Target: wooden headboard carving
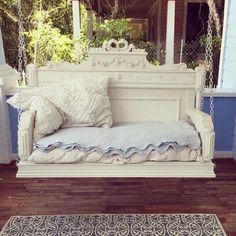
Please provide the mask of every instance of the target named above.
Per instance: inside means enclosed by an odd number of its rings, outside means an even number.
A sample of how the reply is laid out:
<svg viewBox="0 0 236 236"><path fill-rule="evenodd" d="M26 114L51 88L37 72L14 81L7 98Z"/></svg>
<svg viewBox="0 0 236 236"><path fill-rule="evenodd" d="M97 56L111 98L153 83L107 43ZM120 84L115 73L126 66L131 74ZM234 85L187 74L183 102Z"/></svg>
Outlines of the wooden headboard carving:
<svg viewBox="0 0 236 236"><path fill-rule="evenodd" d="M156 66L149 63L146 58L147 53L142 49L137 49L131 44L124 40L117 41L113 39L103 43L102 48L90 48L89 55L87 61L81 64L74 64L66 62L58 63L48 62L46 66L38 68L33 65L28 65L29 86L42 86L67 80L75 80L81 77L85 79L92 76L95 78L99 76L109 76L111 80L109 91L115 121L137 121L152 120L169 121L173 120L186 119L186 112L187 108L194 108L201 109L202 89L203 91L205 80L205 67L199 67L194 70L190 69L184 64L168 64L160 66Z"/></svg>

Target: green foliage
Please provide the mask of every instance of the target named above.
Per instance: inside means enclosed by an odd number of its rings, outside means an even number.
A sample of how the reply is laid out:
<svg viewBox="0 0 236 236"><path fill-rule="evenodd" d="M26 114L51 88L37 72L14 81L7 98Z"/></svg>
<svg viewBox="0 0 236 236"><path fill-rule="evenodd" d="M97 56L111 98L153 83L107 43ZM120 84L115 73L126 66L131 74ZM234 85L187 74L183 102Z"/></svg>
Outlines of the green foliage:
<svg viewBox="0 0 236 236"><path fill-rule="evenodd" d="M105 22L99 23L95 23L94 25L94 29L96 33L96 37L95 35L94 38L91 43L93 47L100 47L104 41L106 41L112 38L118 40L122 38L127 39L131 29L129 26L130 19L107 19L103 21Z"/></svg>
<svg viewBox="0 0 236 236"><path fill-rule="evenodd" d="M65 0L21 0L24 27L26 32L27 40L28 63L33 63L33 49L36 38L41 33L40 39L44 42L51 39L55 40L52 44L52 54L56 49L57 53L54 56L55 60L72 58L68 56L71 47L71 43L72 27L72 12L71 1ZM12 66L17 68L18 42L18 21L17 0L0 0L0 22L2 31L6 57L7 62ZM45 23L44 21L45 30L42 29L41 24L40 29L35 28L39 25L39 20L42 20L39 15L44 12ZM39 55L39 61L44 62L48 55ZM68 46L64 53L64 48L59 45L64 43ZM55 41L58 36L60 42L55 45ZM39 52L41 46L44 47L40 41L39 48ZM41 13L40 8L45 10Z"/></svg>
<svg viewBox="0 0 236 236"><path fill-rule="evenodd" d="M30 61L34 61L35 51L36 49L36 54L37 64L40 66L44 65L51 60L56 62L65 61L71 61L75 60L73 57L74 42L69 36L61 34L60 30L58 28L54 27L49 15L48 11L37 11L34 16L33 19L36 25L34 29L26 33L28 40L27 48L29 53Z"/></svg>
<svg viewBox="0 0 236 236"><path fill-rule="evenodd" d="M212 45L214 49L216 49L220 50L221 48L221 43L222 39L216 36L213 36L212 41ZM202 35L198 40L200 44L200 46L205 48L207 43L207 35Z"/></svg>
<svg viewBox="0 0 236 236"><path fill-rule="evenodd" d="M82 38L86 38L87 36L87 26L88 22L87 11L84 5L82 4L80 4L80 8L81 24L81 36Z"/></svg>
<svg viewBox="0 0 236 236"><path fill-rule="evenodd" d="M77 39L79 40L75 43L75 47L74 56L76 57L76 61L77 63L81 63L86 60L88 56L89 46L90 42L86 36L81 35L80 39Z"/></svg>
<svg viewBox="0 0 236 236"><path fill-rule="evenodd" d="M135 41L137 42L133 42L136 48L143 49L148 53L147 55L147 59L151 64L156 65L160 65L161 62L165 55L165 51L161 49L162 48L158 45L148 41L149 42L141 41Z"/></svg>
<svg viewBox="0 0 236 236"><path fill-rule="evenodd" d="M195 69L199 64L199 62L203 62L205 59L205 53L207 40L207 36L206 35L202 35L194 41L190 42L185 44L183 49L183 53L185 56L184 60L188 62L187 63L188 67ZM213 36L212 42L213 50L213 57L218 57L218 54L220 54L221 42L221 38L216 37L218 36Z"/></svg>
<svg viewBox="0 0 236 236"><path fill-rule="evenodd" d="M199 64L203 64L205 60L207 37L206 35L202 35L194 41L185 44L183 51L184 58L183 59L186 63L189 69L190 68L195 69ZM213 52L213 62L214 84L217 84L218 75L219 67L220 54L221 44L221 40L223 39L216 37L218 36L213 36L212 40ZM209 73L207 73L206 78L206 84L209 84Z"/></svg>
<svg viewBox="0 0 236 236"><path fill-rule="evenodd" d="M79 63L83 61L87 58L89 46L96 47L100 47L104 41L113 38L118 40L122 38L129 40L129 34L132 30L129 25L130 19L119 18L115 19L112 18L116 15L112 13L102 22L97 22L94 14L93 17L93 23L94 35L92 40L90 42L87 36L88 20L87 10L83 4L81 4L81 36L79 40L74 40L72 36L73 31L72 28L72 3L68 0L22 0L22 10L23 14L28 58L28 63L32 63L34 61L35 53L35 48L37 53L37 64L40 66L44 65L50 60L57 62L66 61ZM17 0L0 0L0 11L6 56L8 63L17 68L18 33L18 23ZM159 48L156 45L149 42L140 42L135 44L137 48L144 48L148 53L148 60L154 64L159 64L160 58L157 58L158 50L161 52Z"/></svg>

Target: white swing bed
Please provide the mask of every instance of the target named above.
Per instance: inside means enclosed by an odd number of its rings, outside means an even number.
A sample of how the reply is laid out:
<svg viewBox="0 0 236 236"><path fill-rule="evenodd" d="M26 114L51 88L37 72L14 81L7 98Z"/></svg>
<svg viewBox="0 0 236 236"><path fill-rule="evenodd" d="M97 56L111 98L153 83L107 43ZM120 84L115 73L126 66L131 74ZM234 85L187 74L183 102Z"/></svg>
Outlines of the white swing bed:
<svg viewBox="0 0 236 236"><path fill-rule="evenodd" d="M186 120L191 123L194 124L200 136L202 144L202 156L206 162L185 162L181 161L165 162L145 162L137 164L125 164L121 165L109 164L80 163L64 164L37 164L27 161L20 160L18 167L17 177L215 177L213 160L215 135L213 124L210 116L201 111L202 89L203 91L205 80L205 68L199 67L194 70L186 68L186 64L181 64L158 66L151 65L146 58L146 53L144 50L136 49L122 40L123 46L116 42L116 48L111 46L111 42L104 44L102 48L91 48L88 59L84 64L77 65L64 62L59 64L49 62L45 67L37 68L33 65L28 66L29 83L31 87L39 86L43 86L61 81L75 80L81 77L83 78L100 75L109 75L112 79L109 88L109 94L112 106L113 122L137 122L154 120L157 121L171 121ZM34 114L26 111L23 117L25 126L19 129L18 133L19 157L29 157L33 149L33 142L32 137L34 125Z"/></svg>

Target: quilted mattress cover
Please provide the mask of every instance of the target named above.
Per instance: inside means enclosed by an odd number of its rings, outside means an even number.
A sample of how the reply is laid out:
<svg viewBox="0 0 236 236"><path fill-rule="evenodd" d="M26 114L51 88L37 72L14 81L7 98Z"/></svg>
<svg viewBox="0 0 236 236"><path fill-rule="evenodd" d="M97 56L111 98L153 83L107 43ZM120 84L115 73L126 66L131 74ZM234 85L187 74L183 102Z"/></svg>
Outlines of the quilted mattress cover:
<svg viewBox="0 0 236 236"><path fill-rule="evenodd" d="M154 151L160 154L163 154L171 148L176 151L180 151L187 147L190 151L201 149L201 141L195 128L185 121L178 121L176 122L153 122L131 123L116 124L114 127L110 128L86 127L78 127L61 129L50 135L44 137L35 144L35 149L40 152L44 153L48 153L56 149L66 151L78 150L82 153L91 154L95 152L107 157L111 157L115 155L118 155L124 158L128 158L135 154L139 154L141 156L146 156Z"/></svg>

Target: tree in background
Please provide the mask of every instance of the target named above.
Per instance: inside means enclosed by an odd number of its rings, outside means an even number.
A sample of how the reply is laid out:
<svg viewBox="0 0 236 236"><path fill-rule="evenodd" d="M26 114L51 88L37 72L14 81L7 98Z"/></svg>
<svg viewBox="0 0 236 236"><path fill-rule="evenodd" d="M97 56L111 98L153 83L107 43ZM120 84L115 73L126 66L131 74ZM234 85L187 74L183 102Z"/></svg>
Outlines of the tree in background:
<svg viewBox="0 0 236 236"><path fill-rule="evenodd" d="M128 40L129 38L129 34L132 29L131 28L129 25L129 23L131 19L127 19L123 18L119 19L115 19L109 18L100 23L101 22L96 23L94 28L95 32L95 34L91 43L92 43L92 46L97 47L101 47L104 41L107 41L112 38L118 40L123 38L124 39Z"/></svg>
<svg viewBox="0 0 236 236"><path fill-rule="evenodd" d="M34 62L35 48L37 52L37 64L40 66L45 65L47 61L53 60L57 62L64 61L79 63L85 60L90 46L96 47L100 47L104 41L113 38L117 39L124 38L130 42L134 43L136 47L145 49L148 53L147 59L152 63L156 65L164 61L165 54L165 50L155 43L144 41L140 38L133 42L129 39L129 34L132 29L129 25L130 19L125 19L125 11L119 3L118 5L118 0L111 1L107 1L106 9L107 15L103 15L103 20L97 20L94 14L92 18L93 22L93 37L89 40L87 35L88 27L88 17L86 8L92 9L92 4L98 4L98 10L102 0L95 1L93 0L80 0L85 3L81 5L81 38L75 40L73 37L72 0L21 0L24 22L28 59L28 63ZM18 53L18 23L17 0L0 0L0 23L2 28L4 45L7 63L14 67L17 67ZM189 47L187 44L184 49L185 57L199 57L199 53L204 54L205 50L203 39L200 46L198 41L196 49L203 49L194 51L190 48L191 53L185 53ZM187 58L186 63L192 67L196 66L195 59ZM216 20L219 29L219 21ZM215 12L214 17L218 19ZM219 51L214 48L214 52ZM130 1L134 6L134 2ZM218 56L218 53L213 54Z"/></svg>
<svg viewBox="0 0 236 236"><path fill-rule="evenodd" d="M67 0L22 0L22 8L25 31L26 31L26 39L28 59L29 63L33 62L33 49L37 38L39 43L40 42L38 46L39 52L38 58L39 64L44 64L46 60L56 59L56 61L65 60L70 60L72 57L68 55L71 51L73 42L72 37L72 14L71 1ZM14 67L17 67L18 43L18 19L17 0L0 0L0 22L3 34L4 47L6 56L7 63ZM48 49L50 44L51 51ZM47 49L43 52L43 48Z"/></svg>
<svg viewBox="0 0 236 236"><path fill-rule="evenodd" d="M71 35L62 34L59 28L53 26L53 22L50 18L48 11L36 11L36 12L32 19L36 20L35 21L35 27L29 31L25 34L28 40L27 49L30 61L32 62L36 56L37 65L41 66L46 64L50 60L57 62L64 61L76 61L73 51L74 51L74 40L69 36Z"/></svg>
<svg viewBox="0 0 236 236"><path fill-rule="evenodd" d="M127 38L127 35L130 30L128 23L129 19L113 19L109 15L106 20L100 24L96 23L96 19L93 15L94 31L96 33L91 41L88 40L87 33L87 25L88 19L87 12L84 5L81 4L81 35L80 39L73 39L73 32L72 25L73 21L72 16L72 4L70 0L22 0L22 8L25 31L26 31L25 35L27 48L28 63L33 63L36 49L37 54L36 61L39 66L45 65L48 60L57 61L55 62L66 61L78 63L85 59L87 55L89 46L101 46L102 42L111 38L119 39L120 38ZM17 0L0 0L0 20L3 33L3 38L6 55L7 63L16 68L18 63L17 61L18 49L18 17ZM114 14L112 10L110 14Z"/></svg>

